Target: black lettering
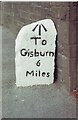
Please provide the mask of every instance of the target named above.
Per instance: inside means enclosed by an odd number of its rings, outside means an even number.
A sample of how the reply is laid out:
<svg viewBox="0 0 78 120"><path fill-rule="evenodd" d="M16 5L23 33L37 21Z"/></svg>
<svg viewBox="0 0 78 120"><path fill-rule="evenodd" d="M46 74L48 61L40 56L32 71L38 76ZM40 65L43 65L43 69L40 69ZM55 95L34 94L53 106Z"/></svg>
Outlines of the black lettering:
<svg viewBox="0 0 78 120"><path fill-rule="evenodd" d="M54 52L49 52L49 56L53 56L52 57L54 56Z"/></svg>
<svg viewBox="0 0 78 120"><path fill-rule="evenodd" d="M42 45L46 45L47 43L47 41L46 40L42 40Z"/></svg>
<svg viewBox="0 0 78 120"><path fill-rule="evenodd" d="M20 54L23 56L26 56L27 55L26 48L25 50L24 48L20 50ZM28 50L29 50L29 49L28 48Z"/></svg>
<svg viewBox="0 0 78 120"><path fill-rule="evenodd" d="M47 57L48 55L47 54L49 53L47 50L46 55Z"/></svg>
<svg viewBox="0 0 78 120"><path fill-rule="evenodd" d="M37 45L37 39L41 39L41 37L32 37L29 39L35 39L35 45Z"/></svg>
<svg viewBox="0 0 78 120"><path fill-rule="evenodd" d="M39 71L39 78L40 76L40 69Z"/></svg>
<svg viewBox="0 0 78 120"><path fill-rule="evenodd" d="M34 71L29 72L28 70L26 73L26 76L28 76L28 74L34 76Z"/></svg>
<svg viewBox="0 0 78 120"><path fill-rule="evenodd" d="M39 52L36 51L36 48L34 51L34 55L35 57L39 56Z"/></svg>
<svg viewBox="0 0 78 120"><path fill-rule="evenodd" d="M39 67L41 63L40 64L40 60L38 60L36 64L38 67Z"/></svg>
<svg viewBox="0 0 78 120"><path fill-rule="evenodd" d="M49 71L46 76L47 77L51 76L50 75Z"/></svg>
<svg viewBox="0 0 78 120"><path fill-rule="evenodd" d="M35 76L37 77L37 72L36 70Z"/></svg>
<svg viewBox="0 0 78 120"><path fill-rule="evenodd" d="M30 52L30 57L33 57L33 51Z"/></svg>
<svg viewBox="0 0 78 120"><path fill-rule="evenodd" d="M40 52L41 57L42 56L45 56L45 53L44 52Z"/></svg>
<svg viewBox="0 0 78 120"><path fill-rule="evenodd" d="M42 75L44 78L46 73L44 71L43 73L42 71Z"/></svg>

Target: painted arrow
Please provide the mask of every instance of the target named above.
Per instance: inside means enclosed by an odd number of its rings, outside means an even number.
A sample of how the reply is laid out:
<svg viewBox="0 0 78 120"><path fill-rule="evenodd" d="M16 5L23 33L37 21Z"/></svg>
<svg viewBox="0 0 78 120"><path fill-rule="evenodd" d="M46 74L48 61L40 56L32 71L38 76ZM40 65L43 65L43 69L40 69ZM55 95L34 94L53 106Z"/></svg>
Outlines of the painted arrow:
<svg viewBox="0 0 78 120"><path fill-rule="evenodd" d="M46 33L47 30L43 24L40 25L37 24L32 31L34 32L39 25L39 34L40 36L41 34L41 28L42 26L45 31Z"/></svg>

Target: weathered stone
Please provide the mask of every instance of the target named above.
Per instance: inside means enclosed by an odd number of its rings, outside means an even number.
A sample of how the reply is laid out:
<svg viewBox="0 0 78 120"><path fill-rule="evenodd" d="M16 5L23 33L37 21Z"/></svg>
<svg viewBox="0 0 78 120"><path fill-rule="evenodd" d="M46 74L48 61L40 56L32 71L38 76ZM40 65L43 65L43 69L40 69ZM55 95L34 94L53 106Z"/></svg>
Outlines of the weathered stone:
<svg viewBox="0 0 78 120"><path fill-rule="evenodd" d="M20 31L17 37L15 43L16 41L15 51L16 57L15 55L16 72L16 85L19 86L26 86L42 84L50 84L54 82L54 77L55 57L55 53L56 43L55 45L56 38L56 34L57 34L53 21L49 19L45 19L28 25L23 27Z"/></svg>

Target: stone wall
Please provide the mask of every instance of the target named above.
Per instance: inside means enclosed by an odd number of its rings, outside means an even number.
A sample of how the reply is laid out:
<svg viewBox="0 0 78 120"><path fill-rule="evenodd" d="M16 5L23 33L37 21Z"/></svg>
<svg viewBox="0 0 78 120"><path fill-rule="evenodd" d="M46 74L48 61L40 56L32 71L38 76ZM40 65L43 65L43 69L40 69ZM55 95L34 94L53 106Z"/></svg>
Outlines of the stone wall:
<svg viewBox="0 0 78 120"><path fill-rule="evenodd" d="M70 71L69 70L70 74L70 80L71 84L70 82L71 86L71 89L75 89L78 88L78 87L77 83L78 85L77 77L77 70L78 64L77 60L78 54L78 46L77 35L78 21L78 11L77 13L78 9L78 3L74 3L72 4L71 2L70 7L70 22L69 27L70 25L69 32L69 37L70 35L69 40L69 51L70 55L69 59L70 63L69 61Z"/></svg>
<svg viewBox="0 0 78 120"><path fill-rule="evenodd" d="M18 33L18 32L23 26L39 20L46 19L46 18L51 19L54 21L58 33L57 40L56 58L56 62L55 79L55 83L56 81L61 84L59 85L65 85L68 90L72 90L76 88L77 72L77 55L78 49L77 35L76 31L78 24L78 17L76 13L78 13L77 7L77 3L61 2L3 2L2 5L2 23L0 22L1 24L9 29L13 32L16 37Z"/></svg>

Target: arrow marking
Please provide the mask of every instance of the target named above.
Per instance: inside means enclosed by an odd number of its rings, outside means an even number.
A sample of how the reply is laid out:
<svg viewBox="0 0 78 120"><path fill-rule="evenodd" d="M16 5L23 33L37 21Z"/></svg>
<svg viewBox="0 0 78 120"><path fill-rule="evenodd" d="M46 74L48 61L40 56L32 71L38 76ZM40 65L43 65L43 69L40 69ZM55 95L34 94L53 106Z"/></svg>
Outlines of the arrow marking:
<svg viewBox="0 0 78 120"><path fill-rule="evenodd" d="M39 26L39 36L41 36L41 26L42 26L46 33L47 30L43 24L39 25L37 24L32 31L34 32L37 27Z"/></svg>
<svg viewBox="0 0 78 120"><path fill-rule="evenodd" d="M39 25L39 35L41 35L41 25Z"/></svg>
<svg viewBox="0 0 78 120"><path fill-rule="evenodd" d="M38 23L32 31L34 32L38 25Z"/></svg>
<svg viewBox="0 0 78 120"><path fill-rule="evenodd" d="M47 30L43 24L41 24L45 31L47 31Z"/></svg>

